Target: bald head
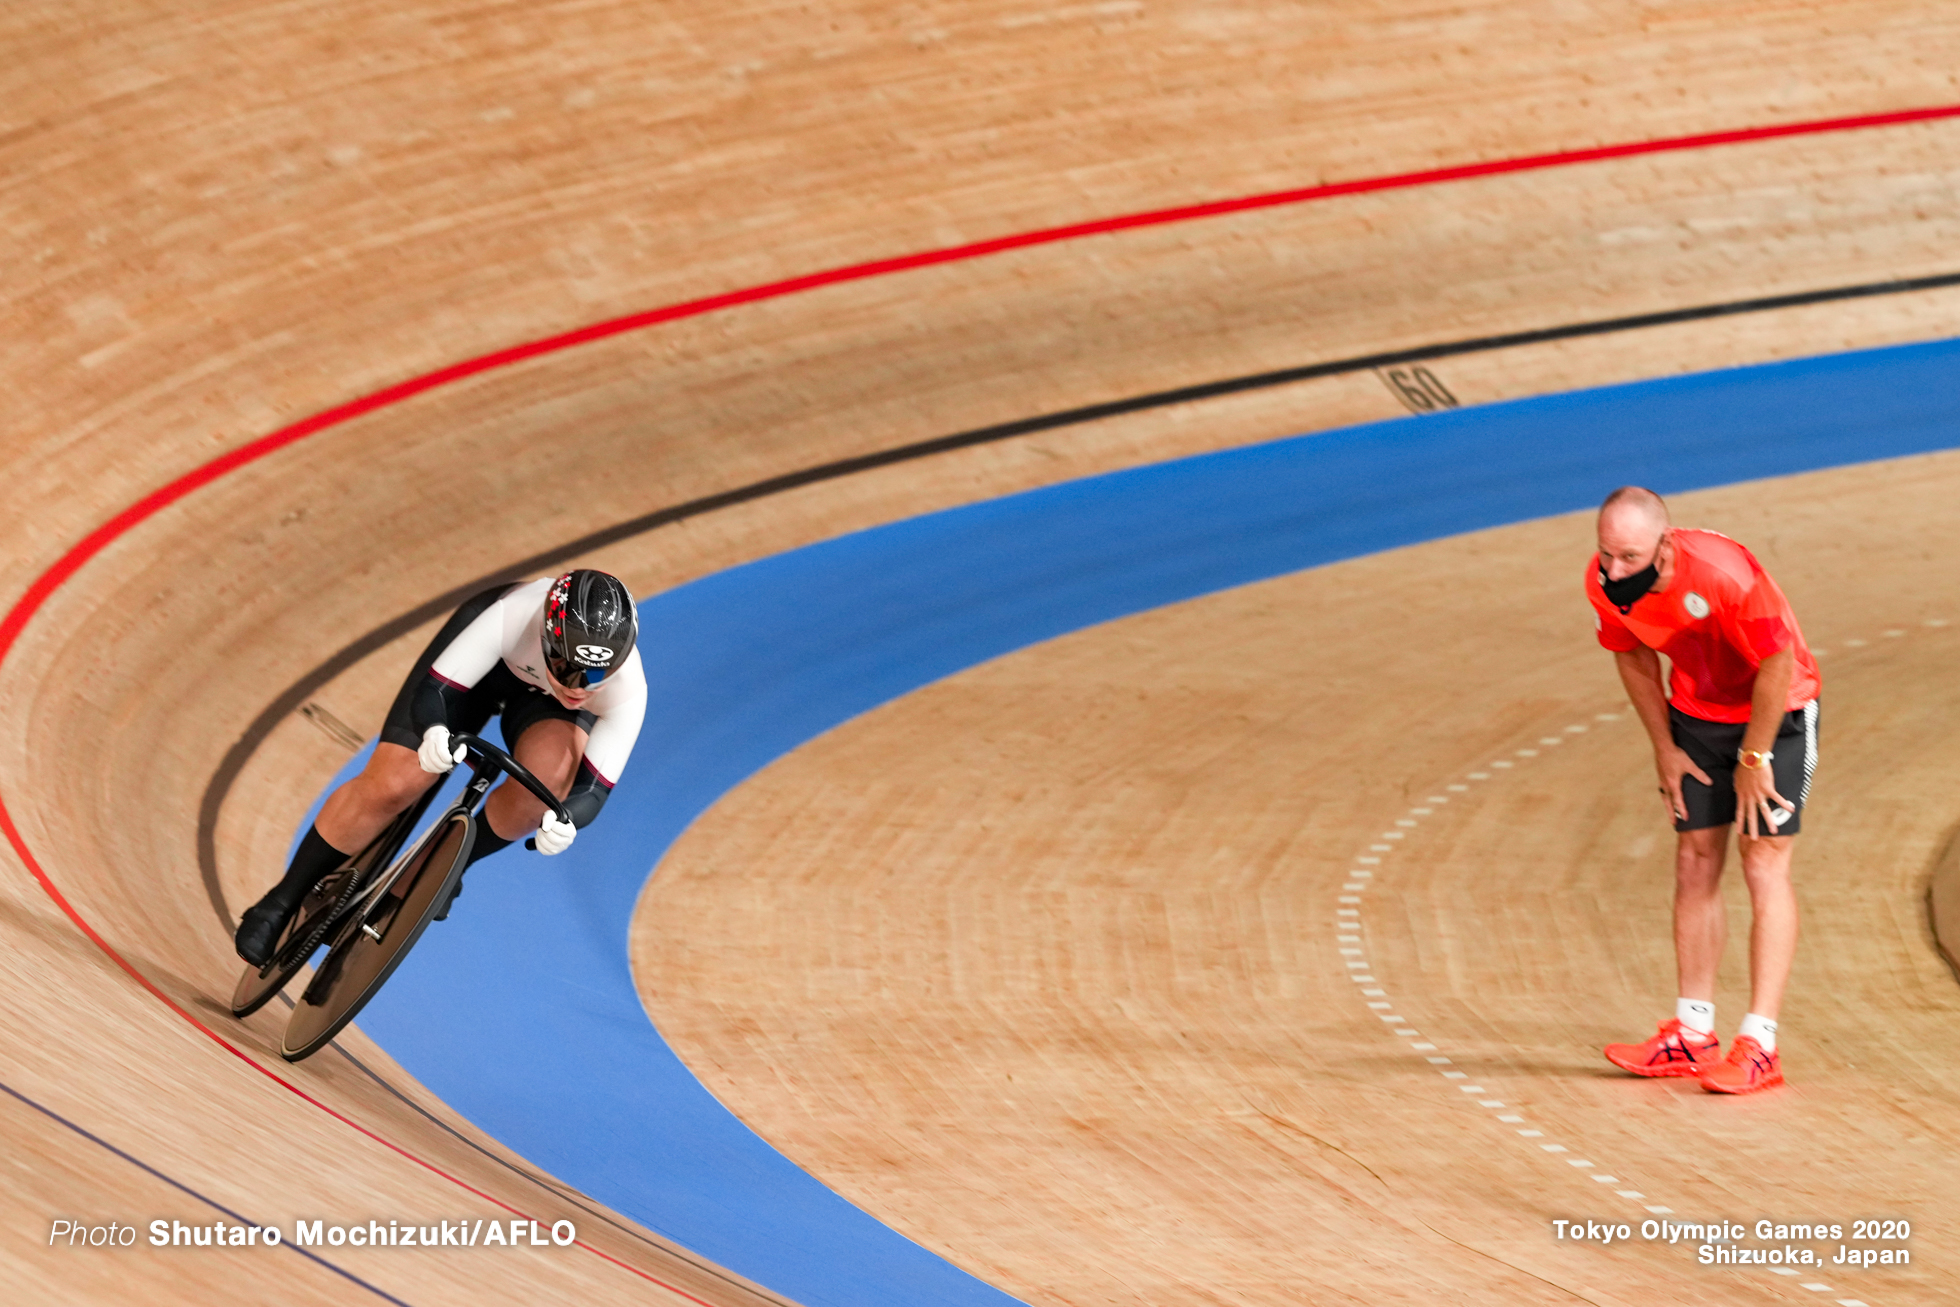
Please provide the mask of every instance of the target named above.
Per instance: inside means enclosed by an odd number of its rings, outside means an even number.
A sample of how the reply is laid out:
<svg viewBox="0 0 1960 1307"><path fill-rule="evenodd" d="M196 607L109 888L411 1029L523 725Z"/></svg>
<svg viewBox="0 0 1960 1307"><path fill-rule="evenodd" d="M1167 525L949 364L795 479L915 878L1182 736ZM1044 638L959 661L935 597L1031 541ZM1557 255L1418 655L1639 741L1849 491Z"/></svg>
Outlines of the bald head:
<svg viewBox="0 0 1960 1307"><path fill-rule="evenodd" d="M1653 491L1637 486L1624 486L1615 490L1603 501L1599 515L1602 522L1612 516L1620 520L1632 521L1645 520L1658 530L1664 530L1672 523L1664 500Z"/></svg>
<svg viewBox="0 0 1960 1307"><path fill-rule="evenodd" d="M1666 505L1660 496L1642 487L1624 486L1612 492L1603 503L1599 512L1597 527L1600 559L1609 579L1617 580L1642 570L1655 561L1671 524Z"/></svg>

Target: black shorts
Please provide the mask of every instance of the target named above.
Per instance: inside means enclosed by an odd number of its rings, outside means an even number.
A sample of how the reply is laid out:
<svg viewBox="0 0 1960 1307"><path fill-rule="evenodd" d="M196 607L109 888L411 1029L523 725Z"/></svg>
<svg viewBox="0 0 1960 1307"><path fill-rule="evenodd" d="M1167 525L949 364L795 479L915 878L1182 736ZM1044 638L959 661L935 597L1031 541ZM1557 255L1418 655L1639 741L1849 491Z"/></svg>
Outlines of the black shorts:
<svg viewBox="0 0 1960 1307"><path fill-rule="evenodd" d="M1678 832L1731 825L1736 815L1734 773L1747 724L1713 722L1691 716L1669 706L1673 741L1714 781L1712 787L1684 774L1682 788L1687 817L1674 823ZM1795 805L1796 811L1775 827L1774 835L1799 834L1802 813L1817 758L1818 702L1814 701L1784 715L1771 750L1776 791ZM1784 815L1784 810L1771 802L1772 819Z"/></svg>
<svg viewBox="0 0 1960 1307"><path fill-rule="evenodd" d="M505 744L514 751L518 740L529 727L545 719L571 721L589 733L597 718L590 711L567 709L544 691L519 679L501 660L467 693L447 724L452 733L479 734L493 717L501 713ZM411 709L417 690L436 658L466 627L514 586L504 584L471 597L452 615L420 655L387 714L380 739L415 751L422 741L413 725Z"/></svg>

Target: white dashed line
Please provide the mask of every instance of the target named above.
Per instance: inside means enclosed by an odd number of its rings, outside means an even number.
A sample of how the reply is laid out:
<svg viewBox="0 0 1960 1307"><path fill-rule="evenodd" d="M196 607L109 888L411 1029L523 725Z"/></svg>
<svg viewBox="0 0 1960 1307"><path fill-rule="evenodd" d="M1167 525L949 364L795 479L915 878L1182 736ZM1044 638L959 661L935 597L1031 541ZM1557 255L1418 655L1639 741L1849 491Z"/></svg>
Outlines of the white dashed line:
<svg viewBox="0 0 1960 1307"><path fill-rule="evenodd" d="M1414 819L1434 815L1433 807L1411 807L1408 817L1395 819L1396 830L1384 831L1377 839L1397 842L1420 824ZM1352 882L1373 879L1373 870L1349 869L1338 903L1360 904L1359 894L1372 886ZM1519 1138L1539 1140L1546 1132L1528 1125L1526 1116L1507 1111L1495 1120L1514 1127ZM1439 1054L1434 1042L1410 1043L1411 1052L1425 1054L1425 1063L1438 1068L1454 1066L1452 1057ZM1672 1215L1675 1209L1661 1204L1647 1204L1642 1190L1614 1189L1617 1197L1640 1203L1653 1215ZM1540 737L1537 744L1546 748L1562 745L1566 737L1584 734L1591 728L1582 722L1562 727L1563 734ZM1337 912L1336 929L1351 932L1360 927L1358 907L1341 907ZM1384 1024L1399 1025L1408 1018L1380 1011L1393 1005L1385 1000L1366 1004ZM1597 1164L1587 1158L1559 1158L1580 1171L1593 1172ZM1601 1172L1587 1176L1601 1186L1623 1184L1619 1177ZM1468 1081L1470 1073L1456 1069L1438 1070L1439 1077L1453 1081ZM1550 1156L1571 1152L1565 1144L1540 1143L1537 1147ZM1620 712L1595 713L1594 722L1619 722L1627 714ZM1483 1086L1465 1083L1454 1086L1464 1094L1483 1095L1489 1092ZM1477 782L1492 780L1490 771L1465 772L1464 781ZM1371 855L1396 851L1396 844L1375 843L1368 846ZM1486 765L1495 770L1508 770L1517 765L1507 759L1493 759ZM1450 793L1468 793L1470 785L1452 781L1441 787ZM1378 867L1383 860L1380 856L1357 856L1355 863ZM1385 989L1363 989L1365 998L1387 1000ZM1539 757L1539 749L1518 748L1514 756L1526 759ZM1423 802L1436 806L1449 802L1448 795L1428 795ZM1367 961L1347 960L1344 965L1352 971L1367 971ZM1505 1109L1503 1100L1484 1099L1478 1105L1490 1109ZM1353 974L1356 983L1378 984L1377 978L1370 974ZM1406 1027L1393 1030L1398 1037L1417 1038L1420 1032ZM1801 1287L1817 1292L1831 1292L1829 1285L1807 1282ZM1838 1307L1868 1307L1859 1299L1842 1299ZM1948 626L1948 618L1925 619L1925 627ZM1908 632L1897 627L1883 632L1887 638L1901 638ZM1358 948L1341 948L1338 955L1349 959L1363 951ZM1358 935L1339 935L1339 944L1359 944ZM1852 639L1843 642L1851 648L1865 647L1867 641ZM1774 1269L1781 1274L1798 1274L1781 1267Z"/></svg>

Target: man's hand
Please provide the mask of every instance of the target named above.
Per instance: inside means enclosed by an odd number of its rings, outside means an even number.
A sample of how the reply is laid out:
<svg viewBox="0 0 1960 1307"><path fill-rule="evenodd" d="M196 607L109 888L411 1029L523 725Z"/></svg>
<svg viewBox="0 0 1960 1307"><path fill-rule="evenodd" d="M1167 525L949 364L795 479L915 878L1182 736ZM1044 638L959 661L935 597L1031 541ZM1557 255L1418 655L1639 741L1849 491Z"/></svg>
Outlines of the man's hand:
<svg viewBox="0 0 1960 1307"><path fill-rule="evenodd" d="M1688 817L1682 789L1682 780L1685 775L1692 775L1705 785L1712 785L1712 779L1678 746L1670 743L1656 747L1656 763L1661 785L1661 792L1672 820L1681 821Z"/></svg>
<svg viewBox="0 0 1960 1307"><path fill-rule="evenodd" d="M547 856L559 854L572 845L578 829L573 823L560 821L555 814L548 811L542 817L535 841L537 851Z"/></svg>
<svg viewBox="0 0 1960 1307"><path fill-rule="evenodd" d="M1741 833L1751 837L1775 836L1779 829L1772 816L1772 803L1793 814L1796 807L1777 792L1772 768L1766 762L1756 767L1737 766L1734 775L1736 798L1735 828Z"/></svg>
<svg viewBox="0 0 1960 1307"><path fill-rule="evenodd" d="M446 726L439 724L427 728L417 752L418 762L422 770L428 773L439 774L448 773L461 759L465 750L459 745L452 750L450 742L450 734Z"/></svg>

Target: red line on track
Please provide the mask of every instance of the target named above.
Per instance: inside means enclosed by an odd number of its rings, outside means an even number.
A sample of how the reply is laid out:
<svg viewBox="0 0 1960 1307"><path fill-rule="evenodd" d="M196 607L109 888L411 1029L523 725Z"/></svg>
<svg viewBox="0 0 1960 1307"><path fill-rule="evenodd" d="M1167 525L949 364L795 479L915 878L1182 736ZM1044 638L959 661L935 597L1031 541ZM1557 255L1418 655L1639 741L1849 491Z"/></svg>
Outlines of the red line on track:
<svg viewBox="0 0 1960 1307"><path fill-rule="evenodd" d="M410 379L314 415L233 450L154 491L89 533L36 579L0 622L0 665L10 654L28 623L56 590L108 545L167 506L222 477L302 439L463 379L643 328L826 287L1081 238L1362 194L1646 155L1960 118L1960 105L1947 105L1600 146L1395 174L1122 215L839 267L643 311L483 355ZM527 1214L469 1185L332 1108L254 1059L172 1000L105 941L55 886L21 836L4 801L0 797L0 829L46 893L90 940L141 986L189 1024L275 1083L389 1150L494 1205L530 1220ZM699 1299L581 1241L579 1247L704 1307Z"/></svg>

